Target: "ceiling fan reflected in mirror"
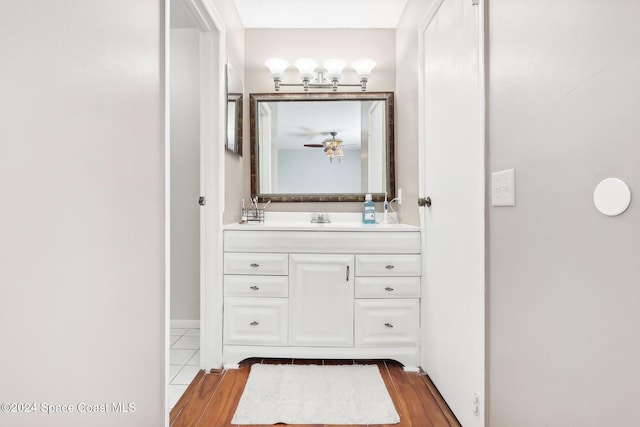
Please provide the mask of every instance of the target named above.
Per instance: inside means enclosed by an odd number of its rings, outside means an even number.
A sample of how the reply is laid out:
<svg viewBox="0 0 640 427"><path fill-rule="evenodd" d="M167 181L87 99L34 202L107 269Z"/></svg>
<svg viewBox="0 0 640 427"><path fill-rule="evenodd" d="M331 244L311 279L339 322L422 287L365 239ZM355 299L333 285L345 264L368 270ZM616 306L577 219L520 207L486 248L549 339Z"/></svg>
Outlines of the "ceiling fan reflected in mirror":
<svg viewBox="0 0 640 427"><path fill-rule="evenodd" d="M318 130L314 128L306 126L298 126L299 131L293 132L287 132L286 134L290 136L301 137L305 137L308 139L315 139L315 138L327 135L331 133L330 131L326 131ZM345 129L333 129L336 133Z"/></svg>
<svg viewBox="0 0 640 427"><path fill-rule="evenodd" d="M330 133L331 137L326 139L321 143L311 144L304 144L305 147L316 148L324 148L323 152L324 151L329 159L332 164L334 158L337 158L339 163L341 158L344 154L341 145L343 143L343 139L337 138L337 132L333 131Z"/></svg>

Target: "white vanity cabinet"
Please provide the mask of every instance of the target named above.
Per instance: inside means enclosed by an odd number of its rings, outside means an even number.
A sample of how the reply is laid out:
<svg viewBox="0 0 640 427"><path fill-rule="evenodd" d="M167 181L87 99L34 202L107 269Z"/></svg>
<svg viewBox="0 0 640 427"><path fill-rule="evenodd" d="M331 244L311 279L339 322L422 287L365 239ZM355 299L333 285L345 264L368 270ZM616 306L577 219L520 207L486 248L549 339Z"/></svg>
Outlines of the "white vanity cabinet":
<svg viewBox="0 0 640 427"><path fill-rule="evenodd" d="M360 230L321 228L312 229L273 229L266 226L231 225L224 229L224 288L223 363L230 367L249 357L365 359L378 358L398 360L410 369L419 365L420 297L421 256L420 251L420 234L417 227L364 229Z"/></svg>

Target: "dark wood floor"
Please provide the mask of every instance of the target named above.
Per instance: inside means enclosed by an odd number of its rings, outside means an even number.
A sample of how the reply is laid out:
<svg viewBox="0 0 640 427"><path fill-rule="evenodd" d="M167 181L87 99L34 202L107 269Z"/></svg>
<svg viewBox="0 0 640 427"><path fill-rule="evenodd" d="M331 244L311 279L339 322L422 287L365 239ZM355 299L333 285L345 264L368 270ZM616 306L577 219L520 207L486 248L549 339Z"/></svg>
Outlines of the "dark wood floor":
<svg viewBox="0 0 640 427"><path fill-rule="evenodd" d="M186 426L202 426L213 427L232 426L231 422L249 374L251 365L255 363L334 364L351 364L353 360L297 360L250 359L242 363L239 369L225 370L221 372L213 371L207 375L201 370L171 412L170 423L171 427ZM391 361L369 361L357 360L359 364L366 363L377 364L400 418L400 423L392 426L409 427L448 427L461 426L427 375L418 373L405 372L399 363ZM323 427L323 424L314 424L313 427ZM341 427L367 427L362 425Z"/></svg>

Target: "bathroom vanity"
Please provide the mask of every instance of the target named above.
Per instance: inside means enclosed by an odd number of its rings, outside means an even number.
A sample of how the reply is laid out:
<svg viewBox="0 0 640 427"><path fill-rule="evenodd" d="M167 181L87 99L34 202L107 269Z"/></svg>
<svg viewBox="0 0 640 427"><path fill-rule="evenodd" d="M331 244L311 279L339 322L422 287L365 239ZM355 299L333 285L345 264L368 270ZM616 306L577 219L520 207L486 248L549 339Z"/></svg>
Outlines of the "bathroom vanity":
<svg viewBox="0 0 640 427"><path fill-rule="evenodd" d="M249 357L303 358L326 359L377 358L398 360L409 370L419 365L420 299L420 280L421 272L420 233L418 227L400 224L363 225L355 221L341 221L328 224L317 224L289 219L285 221L226 225L224 232L224 294L223 361L226 366L232 366Z"/></svg>

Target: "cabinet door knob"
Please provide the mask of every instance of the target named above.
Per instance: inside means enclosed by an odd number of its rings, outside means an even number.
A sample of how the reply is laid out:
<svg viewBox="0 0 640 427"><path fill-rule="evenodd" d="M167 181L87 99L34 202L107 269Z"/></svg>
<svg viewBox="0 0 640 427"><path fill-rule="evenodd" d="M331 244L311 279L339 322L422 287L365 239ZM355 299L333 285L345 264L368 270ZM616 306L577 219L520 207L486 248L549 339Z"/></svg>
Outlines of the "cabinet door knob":
<svg viewBox="0 0 640 427"><path fill-rule="evenodd" d="M255 290L259 290L259 287L255 285L254 285L250 287L250 289Z"/></svg>
<svg viewBox="0 0 640 427"><path fill-rule="evenodd" d="M254 268L260 267L259 266L259 264L255 263L250 264L250 266Z"/></svg>
<svg viewBox="0 0 640 427"><path fill-rule="evenodd" d="M395 290L391 287L386 287L385 290L390 292Z"/></svg>
<svg viewBox="0 0 640 427"><path fill-rule="evenodd" d="M252 326L256 326L259 325L259 322L255 321L253 321L249 324Z"/></svg>
<svg viewBox="0 0 640 427"><path fill-rule="evenodd" d="M383 325L389 328L393 328L394 327L393 325L389 323L386 323Z"/></svg>
<svg viewBox="0 0 640 427"><path fill-rule="evenodd" d="M393 269L394 267L394 265L386 265L385 268L388 269Z"/></svg>

